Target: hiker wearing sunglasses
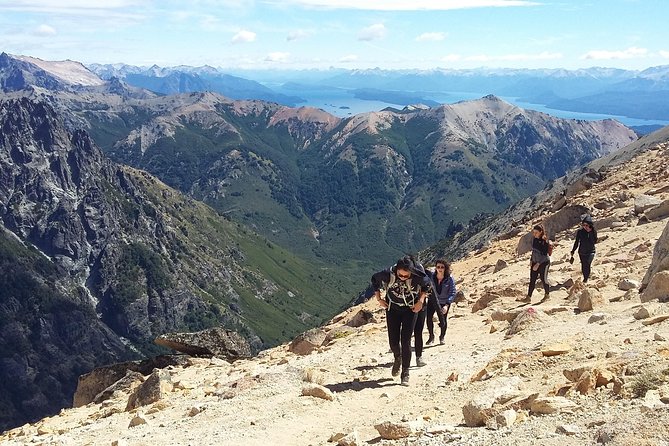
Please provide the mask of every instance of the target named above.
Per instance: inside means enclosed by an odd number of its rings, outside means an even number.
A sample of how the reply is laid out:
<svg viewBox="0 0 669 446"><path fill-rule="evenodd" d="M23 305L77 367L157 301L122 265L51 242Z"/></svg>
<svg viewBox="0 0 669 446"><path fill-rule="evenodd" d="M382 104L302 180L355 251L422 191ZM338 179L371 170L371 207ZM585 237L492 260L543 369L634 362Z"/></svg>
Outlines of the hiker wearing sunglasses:
<svg viewBox="0 0 669 446"><path fill-rule="evenodd" d="M451 275L450 264L442 259L436 261L435 272L431 275L433 296L428 299L427 318L427 324L429 335L427 345L434 343L434 324L433 317L436 312L439 322L440 332L439 341L442 346L445 342L445 336L447 328L447 319L449 310L456 297L456 288L454 279Z"/></svg>
<svg viewBox="0 0 669 446"><path fill-rule="evenodd" d="M386 310L386 315L389 344L394 356L394 360L392 368L392 376L399 376L401 367L401 385L409 386L409 369L412 355L411 348L411 339L414 329L418 313L422 310L430 288L424 272L419 269L414 261L408 255L401 259L391 268L375 273L371 280L377 302ZM380 297L382 288L386 291L385 298Z"/></svg>
<svg viewBox="0 0 669 446"><path fill-rule="evenodd" d="M597 234L591 215L585 215L582 220L581 224L581 228L577 231L574 244L571 252L570 263L573 264L574 260L574 253L578 248L578 252L581 263L581 267L583 278L583 283L587 283L591 273L591 266L595 256L595 245L598 241Z"/></svg>

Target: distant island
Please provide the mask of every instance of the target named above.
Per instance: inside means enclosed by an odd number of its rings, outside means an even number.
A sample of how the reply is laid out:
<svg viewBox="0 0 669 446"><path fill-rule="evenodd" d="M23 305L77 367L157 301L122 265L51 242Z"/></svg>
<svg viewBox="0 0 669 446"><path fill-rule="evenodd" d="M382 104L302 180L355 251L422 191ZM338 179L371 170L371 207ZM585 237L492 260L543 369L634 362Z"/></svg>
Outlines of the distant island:
<svg viewBox="0 0 669 446"><path fill-rule="evenodd" d="M368 88L356 89L352 91L355 98L363 100L375 101L379 101L393 104L402 105L423 104L432 107L441 105L440 103L416 94L411 92L391 91Z"/></svg>

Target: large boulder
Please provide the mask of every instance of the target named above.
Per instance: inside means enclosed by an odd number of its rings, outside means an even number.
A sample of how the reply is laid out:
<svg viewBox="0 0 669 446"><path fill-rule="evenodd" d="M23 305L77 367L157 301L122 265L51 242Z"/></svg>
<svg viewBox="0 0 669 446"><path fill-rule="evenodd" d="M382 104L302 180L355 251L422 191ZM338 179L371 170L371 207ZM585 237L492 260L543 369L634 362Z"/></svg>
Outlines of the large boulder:
<svg viewBox="0 0 669 446"><path fill-rule="evenodd" d="M170 375L167 371L157 369L140 385L139 385L129 397L126 408L126 412L136 408L154 403L166 397L173 389L173 384Z"/></svg>
<svg viewBox="0 0 669 446"><path fill-rule="evenodd" d="M511 336L529 328L544 325L546 322L548 317L543 311L533 307L529 307L524 309L518 314L509 327L506 334L507 336Z"/></svg>
<svg viewBox="0 0 669 446"><path fill-rule="evenodd" d="M648 210L658 206L663 202L661 200L655 197L648 195L643 194L636 197L634 201L634 208L635 214L640 215Z"/></svg>
<svg viewBox="0 0 669 446"><path fill-rule="evenodd" d="M604 299L602 293L595 288L589 287L583 290L579 296L578 305L578 309L582 312L591 311L600 307L604 305Z"/></svg>
<svg viewBox="0 0 669 446"><path fill-rule="evenodd" d="M653 221L660 220L664 218L669 217L669 200L664 200L661 204L644 212L644 214L649 220Z"/></svg>
<svg viewBox="0 0 669 446"><path fill-rule="evenodd" d="M213 328L198 332L190 333L172 333L164 334L155 339L156 344L193 356L205 356L210 357L214 356L232 361L242 358L246 358L251 356L251 350L248 341L236 332L222 328Z"/></svg>
<svg viewBox="0 0 669 446"><path fill-rule="evenodd" d="M347 326L356 328L371 323L376 323L377 321L374 315L374 313L366 309L360 309L346 324Z"/></svg>
<svg viewBox="0 0 669 446"><path fill-rule="evenodd" d="M130 371L139 373L145 376L150 375L156 368L160 369L170 366L177 366L188 367L189 365L187 358L183 356L167 355L157 356L157 357L141 361L133 361L115 364L108 366L97 368L90 372L79 377L77 388L73 400L73 407L80 407L95 401L101 393L126 377Z"/></svg>
<svg viewBox="0 0 669 446"><path fill-rule="evenodd" d="M418 421L408 422L404 421L400 422L385 421L374 426L378 432L380 437L385 440L397 440L407 438L419 434L422 429L422 423Z"/></svg>
<svg viewBox="0 0 669 446"><path fill-rule="evenodd" d="M554 239L556 234L569 229L578 224L581 220L582 215L589 213L589 208L579 205L572 205L563 208L554 214L546 218L543 223L549 238ZM517 249L517 254L521 255L531 251L533 235L529 232L520 239Z"/></svg>
<svg viewBox="0 0 669 446"><path fill-rule="evenodd" d="M300 355L308 355L318 348L322 346L327 336L325 331L319 328L314 328L297 336L289 345L289 350L294 353Z"/></svg>
<svg viewBox="0 0 669 446"><path fill-rule="evenodd" d="M641 296L641 302L648 302L656 300L662 302L669 302L669 271L661 271L653 275L648 285Z"/></svg>
<svg viewBox="0 0 669 446"><path fill-rule="evenodd" d="M655 244L652 261L642 281L642 288L645 288L650 283L651 279L657 272L669 270L669 222Z"/></svg>
<svg viewBox="0 0 669 446"><path fill-rule="evenodd" d="M496 405L506 403L522 395L519 388L521 381L519 377L513 377L494 380L482 391L477 394L463 406L462 410L465 422L467 426L472 427L483 426L489 417L493 415L490 410Z"/></svg>

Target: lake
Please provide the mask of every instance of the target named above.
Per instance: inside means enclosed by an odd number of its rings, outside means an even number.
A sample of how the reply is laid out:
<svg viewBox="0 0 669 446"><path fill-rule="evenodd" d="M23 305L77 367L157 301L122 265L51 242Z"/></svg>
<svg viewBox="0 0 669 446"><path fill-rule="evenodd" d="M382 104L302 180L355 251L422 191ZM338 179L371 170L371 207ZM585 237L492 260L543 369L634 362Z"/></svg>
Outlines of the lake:
<svg viewBox="0 0 669 446"><path fill-rule="evenodd" d="M405 106L376 100L365 100L354 97L352 91L340 88L306 89L299 90L285 89L280 85L269 85L275 91L284 94L298 96L307 101L297 105L320 108L336 116L345 117L361 113L381 110L387 107L401 108ZM669 125L669 121L637 119L624 116L590 113L585 113L553 109L549 108L542 104L536 104L520 101L514 97L499 96L500 98L521 108L543 112L561 118L570 119L591 120L614 119L628 126L660 125L664 126ZM445 92L425 95L425 99L430 99L445 104L450 104L462 101L479 99L488 93L456 92Z"/></svg>

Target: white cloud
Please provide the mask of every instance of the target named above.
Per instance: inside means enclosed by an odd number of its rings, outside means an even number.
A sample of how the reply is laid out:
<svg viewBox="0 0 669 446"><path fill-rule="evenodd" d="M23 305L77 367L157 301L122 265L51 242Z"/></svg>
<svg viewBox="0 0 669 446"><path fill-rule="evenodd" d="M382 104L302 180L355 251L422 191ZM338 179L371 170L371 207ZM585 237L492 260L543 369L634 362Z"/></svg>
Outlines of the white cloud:
<svg viewBox="0 0 669 446"><path fill-rule="evenodd" d="M371 10L390 11L429 10L444 10L465 9L489 7L502 7L535 6L541 4L535 1L519 0L383 0L385 1L374 0L273 0L272 3L281 4L290 4L309 7L336 9Z"/></svg>
<svg viewBox="0 0 669 446"><path fill-rule="evenodd" d="M384 24L378 23L362 29L358 34L358 40L365 41L369 41L378 40L384 38L386 34L387 30Z"/></svg>
<svg viewBox="0 0 669 446"><path fill-rule="evenodd" d="M287 62L290 55L290 53L284 52L271 52L266 56L264 60L267 62L277 62L281 63L283 62Z"/></svg>
<svg viewBox="0 0 669 446"><path fill-rule="evenodd" d="M664 50L660 50L659 53L660 57L665 58L669 58L669 51Z"/></svg>
<svg viewBox="0 0 669 446"><path fill-rule="evenodd" d="M339 60L340 63L350 63L354 62L358 60L358 56L353 54L352 54L341 57Z"/></svg>
<svg viewBox="0 0 669 446"><path fill-rule="evenodd" d="M290 42L306 38L312 35L312 32L306 30L298 29L299 30L294 30L289 32L286 38L286 40Z"/></svg>
<svg viewBox="0 0 669 446"><path fill-rule="evenodd" d="M415 40L419 42L432 41L442 41L446 38L446 34L442 32L425 32L416 37Z"/></svg>
<svg viewBox="0 0 669 446"><path fill-rule="evenodd" d="M43 37L56 35L57 33L56 29L51 26L44 24L40 25L34 29L33 33L34 35Z"/></svg>
<svg viewBox="0 0 669 446"><path fill-rule="evenodd" d="M603 50L593 50L581 56L581 59L590 60L622 59L626 59L643 58L649 55L648 48L631 47L624 50L613 51Z"/></svg>
<svg viewBox="0 0 669 446"><path fill-rule="evenodd" d="M442 61L445 62L454 62L458 61L462 59L462 56L458 54L450 54L441 58Z"/></svg>
<svg viewBox="0 0 669 446"><path fill-rule="evenodd" d="M232 37L231 41L233 44L244 43L250 43L255 41L257 36L254 32L246 30L241 30Z"/></svg>
<svg viewBox="0 0 669 446"><path fill-rule="evenodd" d="M557 53L544 52L536 54L529 54L523 53L499 55L485 55L485 54L469 56L464 59L468 61L481 62L508 61L521 61L544 60L553 60L560 59L564 57L562 53Z"/></svg>

